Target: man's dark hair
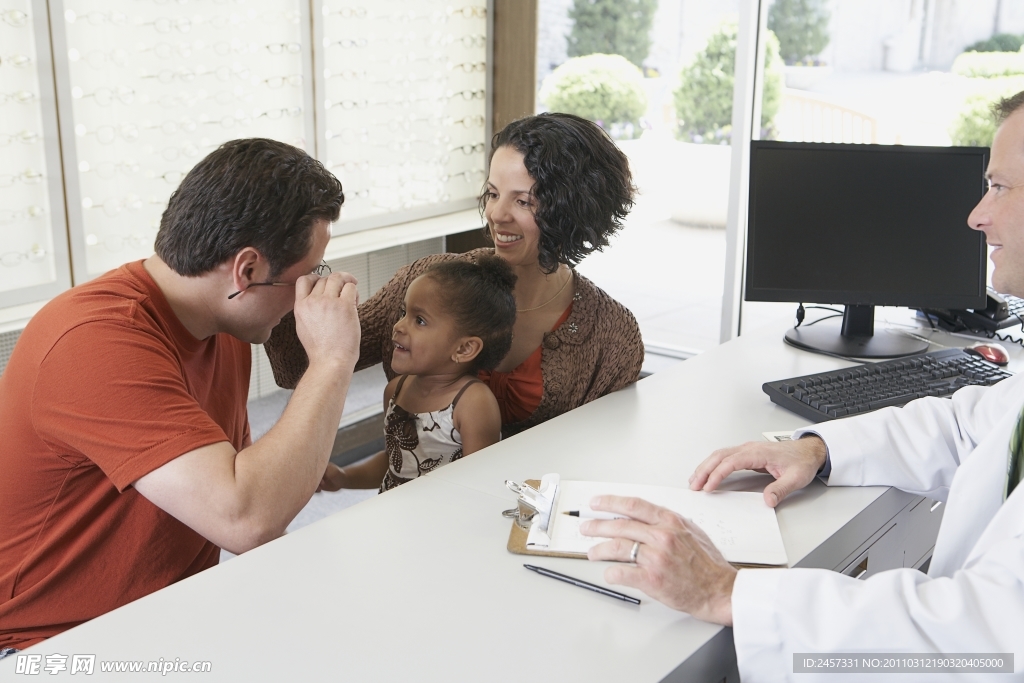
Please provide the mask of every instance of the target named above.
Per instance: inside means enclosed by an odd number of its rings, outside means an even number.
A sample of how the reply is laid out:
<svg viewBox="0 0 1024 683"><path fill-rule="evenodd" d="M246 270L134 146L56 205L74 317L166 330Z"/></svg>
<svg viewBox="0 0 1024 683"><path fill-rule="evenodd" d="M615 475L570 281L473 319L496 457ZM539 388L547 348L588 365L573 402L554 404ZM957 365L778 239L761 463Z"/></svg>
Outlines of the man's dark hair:
<svg viewBox="0 0 1024 683"><path fill-rule="evenodd" d="M185 177L171 196L162 218L155 244L156 254L174 271L183 276L197 276L208 272L246 247L254 247L269 261L272 279L305 257L312 244L312 227L317 220L337 221L344 198L341 183L317 161L300 149L276 140L253 138L229 141L200 161Z"/></svg>
<svg viewBox="0 0 1024 683"><path fill-rule="evenodd" d="M482 256L475 262L460 260L447 261L432 266L423 274L434 280L442 290L447 312L453 316L459 335L477 336L483 341L483 348L470 367L471 372L494 369L508 353L511 347L516 314L514 288L517 277L508 263L499 256Z"/></svg>
<svg viewBox="0 0 1024 683"><path fill-rule="evenodd" d="M636 191L627 158L604 131L594 123L570 114L560 113L546 113L516 120L492 137L490 157L500 148L507 146L523 154L525 168L534 182L532 194L536 204L534 215L540 232L539 249L539 266L547 273L555 272L560 262L574 267L587 255L608 245L608 238L622 227L623 220L632 208ZM485 185L479 199L479 208L483 215L488 192Z"/></svg>
<svg viewBox="0 0 1024 683"><path fill-rule="evenodd" d="M997 124L1001 124L1011 115L1019 109L1024 106L1024 90L1009 97L1003 98L993 105L992 110L996 118Z"/></svg>

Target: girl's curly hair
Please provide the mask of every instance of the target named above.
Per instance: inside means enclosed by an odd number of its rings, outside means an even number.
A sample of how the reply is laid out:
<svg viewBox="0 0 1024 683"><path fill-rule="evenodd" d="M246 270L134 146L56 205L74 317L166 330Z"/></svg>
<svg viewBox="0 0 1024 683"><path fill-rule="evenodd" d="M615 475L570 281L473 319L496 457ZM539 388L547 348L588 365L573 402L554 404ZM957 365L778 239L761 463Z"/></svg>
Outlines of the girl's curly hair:
<svg viewBox="0 0 1024 683"><path fill-rule="evenodd" d="M501 147L510 147L523 155L525 168L534 182L531 194L537 205L533 213L540 232L539 249L539 265L545 273L555 272L560 262L574 267L587 255L608 245L610 236L619 230L633 205L636 191L627 158L606 133L594 123L570 114L560 113L544 113L513 121L492 138L490 157ZM477 201L483 217L488 195L486 183Z"/></svg>

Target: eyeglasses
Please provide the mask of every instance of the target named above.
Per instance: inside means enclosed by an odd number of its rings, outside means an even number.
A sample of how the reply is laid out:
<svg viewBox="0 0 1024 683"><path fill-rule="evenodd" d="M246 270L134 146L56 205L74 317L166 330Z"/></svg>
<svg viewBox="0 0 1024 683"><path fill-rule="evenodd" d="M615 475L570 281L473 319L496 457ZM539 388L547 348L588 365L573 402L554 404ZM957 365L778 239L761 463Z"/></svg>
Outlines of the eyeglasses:
<svg viewBox="0 0 1024 683"><path fill-rule="evenodd" d="M460 16L464 18L484 18L487 16L486 11L486 7L480 6L468 6L460 8L454 8L450 6L446 9L449 16Z"/></svg>
<svg viewBox="0 0 1024 683"><path fill-rule="evenodd" d="M456 42L460 42L464 48L478 48L486 46L486 35L469 35L457 36L453 34L449 34L443 35L439 32L435 32L429 39L429 44L433 46L437 45L442 46L450 45Z"/></svg>
<svg viewBox="0 0 1024 683"><path fill-rule="evenodd" d="M161 83L166 84L178 79L182 82L190 82L195 79L196 73L190 69L182 68L177 70L165 69L156 74L145 74L139 77L146 79L156 79Z"/></svg>
<svg viewBox="0 0 1024 683"><path fill-rule="evenodd" d="M260 282L249 284L245 290L240 290L228 296L229 300L234 298L249 288L257 286L294 286L294 282L289 283L277 282ZM318 266L311 271L312 274L322 277L329 275L332 271L326 261L322 261Z"/></svg>
<svg viewBox="0 0 1024 683"><path fill-rule="evenodd" d="M183 171L172 170L158 176L154 171L149 171L145 174L147 178L163 180L170 184L177 184L182 180L186 173Z"/></svg>
<svg viewBox="0 0 1024 683"><path fill-rule="evenodd" d="M27 24L29 17L26 13L15 9L8 9L6 10L0 10L0 18L9 25L15 28L19 28L23 27Z"/></svg>
<svg viewBox="0 0 1024 683"><path fill-rule="evenodd" d="M301 51L301 44L294 42L292 43L278 43L265 45L265 47L270 53L275 55L287 53L296 54Z"/></svg>
<svg viewBox="0 0 1024 683"><path fill-rule="evenodd" d="M466 116L460 119L450 119L445 122L449 125L458 125L466 128L475 127L483 127L485 123L485 118L481 115L475 115L473 116Z"/></svg>
<svg viewBox="0 0 1024 683"><path fill-rule="evenodd" d="M140 165L133 160L125 160L118 162L108 161L99 163L94 166L87 161L83 161L79 163L79 172L84 173L95 172L98 177L105 180L116 177L118 174L126 176L137 174L140 169Z"/></svg>
<svg viewBox="0 0 1024 683"><path fill-rule="evenodd" d="M0 66L9 66L17 68L23 68L29 66L32 62L31 58L26 55L20 54L10 55L4 57L0 57Z"/></svg>
<svg viewBox="0 0 1024 683"><path fill-rule="evenodd" d="M31 248L26 252L7 252L0 255L0 264L7 267L14 267L30 261L33 263L42 261L45 257L47 253L39 244L33 244Z"/></svg>
<svg viewBox="0 0 1024 683"><path fill-rule="evenodd" d="M0 210L0 225L11 225L20 219L27 218L32 219L37 218L45 214L45 210L41 207L37 206L30 206L25 209L17 211L13 210Z"/></svg>
<svg viewBox="0 0 1024 683"><path fill-rule="evenodd" d="M292 75L272 77L263 80L262 82L272 89L277 89L282 87L286 84L293 86L301 86L302 82L302 74L292 74Z"/></svg>
<svg viewBox="0 0 1024 683"><path fill-rule="evenodd" d="M119 86L115 89L105 87L101 87L91 93L85 93L81 87L75 86L72 90L72 97L76 99L82 99L92 97L97 105L102 106L110 106L115 100L123 104L128 105L132 104L135 100L135 90L129 86Z"/></svg>
<svg viewBox="0 0 1024 683"><path fill-rule="evenodd" d="M198 155L200 151L194 144L187 142L178 147L168 147L156 153L167 161L174 161L182 156L189 157L193 157Z"/></svg>
<svg viewBox="0 0 1024 683"><path fill-rule="evenodd" d="M365 38L358 38L356 39L342 39L334 41L327 39L324 40L324 47L338 46L344 49L361 48L368 46L368 40Z"/></svg>
<svg viewBox="0 0 1024 683"><path fill-rule="evenodd" d="M286 116L289 117L293 117L301 115L303 110L300 106L294 106L292 107L266 110L261 112L257 110L254 110L253 115L254 118L259 118L266 117L273 120L280 119Z"/></svg>
<svg viewBox="0 0 1024 683"><path fill-rule="evenodd" d="M485 147L484 143L477 143L475 144L466 144L449 148L448 152L460 151L464 154L468 155L474 153L483 152Z"/></svg>
<svg viewBox="0 0 1024 683"><path fill-rule="evenodd" d="M168 120L161 123L145 126L146 130L154 130L158 129L163 133L167 135L173 135L180 132L189 133L195 132L197 128L197 122L186 118L179 121Z"/></svg>
<svg viewBox="0 0 1024 683"><path fill-rule="evenodd" d="M328 6L324 5L322 9L323 16L327 17L334 15L344 18L365 18L367 15L367 11L365 7L343 7L338 9L332 10Z"/></svg>
<svg viewBox="0 0 1024 683"><path fill-rule="evenodd" d="M181 33L190 33L192 26L192 22L186 17L180 17L176 19L164 18L159 18L152 22L147 22L139 25L146 26L152 26L159 33L170 33L172 29L176 29Z"/></svg>
<svg viewBox="0 0 1024 683"><path fill-rule="evenodd" d="M0 93L0 105L3 105L9 102L17 102L23 104L33 101L37 96L32 92L25 90L21 90L13 93Z"/></svg>
<svg viewBox="0 0 1024 683"><path fill-rule="evenodd" d="M95 135L98 142L102 144L111 144L115 142L118 136L123 140L127 142L134 142L138 139L140 134L137 125L130 123L122 123L117 126L109 125L104 125L100 126L93 131L89 131L84 124L77 124L75 128L76 134L81 137L88 135Z"/></svg>
<svg viewBox="0 0 1024 683"><path fill-rule="evenodd" d="M223 128L227 129L232 128L236 125L248 125L251 123L251 119L246 116L234 116L226 115L216 120L205 120L201 122L208 125L219 125Z"/></svg>
<svg viewBox="0 0 1024 683"><path fill-rule="evenodd" d="M82 207L85 209L102 209L106 215L112 217L118 215L125 209L136 211L142 208L143 203L140 197L134 194L130 194L123 198L117 198L111 197L99 203L94 202L89 196L82 199Z"/></svg>
<svg viewBox="0 0 1024 683"><path fill-rule="evenodd" d="M89 52L85 57L85 63L92 68L99 70L107 68L109 64L119 67L124 67L128 65L129 55L125 50L119 48L108 51L94 50ZM77 62L82 59L81 54L78 49L72 48L68 51L69 62Z"/></svg>
<svg viewBox="0 0 1024 683"><path fill-rule="evenodd" d="M482 72L486 71L486 63L482 61L478 62L448 63L448 70L460 70L465 73Z"/></svg>
<svg viewBox="0 0 1024 683"><path fill-rule="evenodd" d="M37 142L40 138L39 134L26 130L24 130L19 133L13 135L5 134L0 134L0 147L6 146L16 141L26 144L31 144Z"/></svg>
<svg viewBox="0 0 1024 683"><path fill-rule="evenodd" d="M482 169L473 169L451 174L445 174L440 177L441 182L447 182L461 177L467 184L476 181L482 181L485 175L485 171Z"/></svg>
<svg viewBox="0 0 1024 683"><path fill-rule="evenodd" d="M368 72L364 69L347 69L339 71L333 71L329 69L324 69L324 77L329 79L332 78L340 78L346 80L361 80L366 78Z"/></svg>
<svg viewBox="0 0 1024 683"><path fill-rule="evenodd" d="M69 24L74 23L80 18L84 19L94 26L98 26L107 23L115 25L122 25L126 23L128 19L127 15L120 12L113 11L109 12L92 11L80 16L72 10L67 10L65 13L65 19Z"/></svg>
<svg viewBox="0 0 1024 683"><path fill-rule="evenodd" d="M456 92L449 91L447 94L447 99L453 99L459 97L466 101L477 99L484 99L485 95L485 90L481 89L476 90L464 90Z"/></svg>
<svg viewBox="0 0 1024 683"><path fill-rule="evenodd" d="M118 252L122 250L126 244L136 249L147 249L152 250L155 237L152 231L148 237L137 233L133 233L127 236L113 235L106 237L102 240L95 234L89 234L85 237L87 246L93 246L102 245L109 251L114 252Z"/></svg>
<svg viewBox="0 0 1024 683"><path fill-rule="evenodd" d="M6 188L13 187L16 183L29 184L39 184L45 176L41 173L33 170L27 170L15 175L0 174L0 188Z"/></svg>

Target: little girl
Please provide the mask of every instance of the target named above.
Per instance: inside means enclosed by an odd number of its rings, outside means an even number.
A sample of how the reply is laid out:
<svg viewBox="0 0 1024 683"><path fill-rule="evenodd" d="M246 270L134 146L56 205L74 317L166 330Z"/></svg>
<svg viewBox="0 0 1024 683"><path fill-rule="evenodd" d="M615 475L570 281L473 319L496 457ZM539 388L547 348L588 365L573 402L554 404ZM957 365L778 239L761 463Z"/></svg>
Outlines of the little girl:
<svg viewBox="0 0 1024 683"><path fill-rule="evenodd" d="M385 450L359 463L342 468L330 463L321 482L321 490L375 488L385 491L499 441L502 422L498 404L487 385L476 378L477 371L494 369L510 350L516 313L513 291L516 277L508 263L500 257L489 256L472 261L450 261L437 264L412 282L406 292L400 320L394 325L392 338L395 348L391 365L398 376L389 382L384 392L385 420Z"/></svg>

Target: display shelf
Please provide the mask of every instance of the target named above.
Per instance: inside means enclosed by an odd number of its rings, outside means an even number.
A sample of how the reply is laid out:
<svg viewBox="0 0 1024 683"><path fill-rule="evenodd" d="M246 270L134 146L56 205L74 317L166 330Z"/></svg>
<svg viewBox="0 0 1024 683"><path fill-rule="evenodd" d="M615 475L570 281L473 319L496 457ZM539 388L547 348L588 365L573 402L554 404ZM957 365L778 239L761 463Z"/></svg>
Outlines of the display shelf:
<svg viewBox="0 0 1024 683"><path fill-rule="evenodd" d="M315 0L313 13L321 18L314 37L318 46L315 61L318 120L324 122L318 142L321 160L341 179L347 193L340 232L351 232L473 207L484 183L489 114L488 2L468 0L454 5L448 0L422 0L416 3L388 0L371 3Z"/></svg>
<svg viewBox="0 0 1024 683"><path fill-rule="evenodd" d="M14 306L53 295L69 286L70 279L63 200L46 4L24 0L8 0L0 9L0 306Z"/></svg>
<svg viewBox="0 0 1024 683"><path fill-rule="evenodd" d="M6 0L0 18L0 309L41 301L129 261L149 257L167 202L186 172L224 141L241 137L270 137L305 148L341 178L347 195L335 235L374 231L343 250L367 249L384 238L390 245L396 234L411 242L448 231L432 222L425 237L414 232L421 222L474 209L483 185L491 116L491 0L441 0L360 2L321 0L108 0L101 4L84 0Z"/></svg>
<svg viewBox="0 0 1024 683"><path fill-rule="evenodd" d="M310 84L312 63L308 37L308 4L297 0L277 0L174 3L142 0L109 0L99 9L87 0L51 0L55 50L67 60L58 62L57 79L64 144L68 204L72 225L81 227L71 233L77 283L129 261L150 256L163 210L182 177L200 160L225 141L241 137L264 137L280 140L314 153Z"/></svg>

